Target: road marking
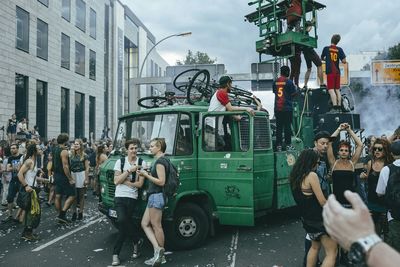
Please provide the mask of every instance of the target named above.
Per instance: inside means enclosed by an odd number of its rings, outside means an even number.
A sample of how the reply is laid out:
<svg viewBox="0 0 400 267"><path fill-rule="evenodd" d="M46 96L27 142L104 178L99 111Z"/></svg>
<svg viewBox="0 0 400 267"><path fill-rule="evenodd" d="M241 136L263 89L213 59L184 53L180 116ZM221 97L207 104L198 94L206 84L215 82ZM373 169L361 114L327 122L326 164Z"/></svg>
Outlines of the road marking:
<svg viewBox="0 0 400 267"><path fill-rule="evenodd" d="M236 254L238 242L239 232L237 229L236 231L232 236L232 238L230 248L230 254L229 252L227 259L228 257L228 262L231 261L229 267L235 267L236 261Z"/></svg>
<svg viewBox="0 0 400 267"><path fill-rule="evenodd" d="M41 250L63 239L93 224L98 222L104 218L104 216L102 216L98 218L94 220L93 220L88 223L77 228L65 234L50 241L32 250L32 252L36 252ZM97 217L96 215L94 218Z"/></svg>

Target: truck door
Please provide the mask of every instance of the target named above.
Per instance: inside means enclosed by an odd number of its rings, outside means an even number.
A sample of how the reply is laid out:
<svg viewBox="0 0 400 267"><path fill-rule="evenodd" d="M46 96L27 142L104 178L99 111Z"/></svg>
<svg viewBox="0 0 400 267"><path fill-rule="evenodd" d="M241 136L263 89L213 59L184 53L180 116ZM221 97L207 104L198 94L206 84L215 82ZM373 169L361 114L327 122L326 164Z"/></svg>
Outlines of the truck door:
<svg viewBox="0 0 400 267"><path fill-rule="evenodd" d="M254 225L253 182L253 131L251 126L254 118L246 113L235 112L205 112L200 115L201 125L200 123L201 133L199 136L198 149L198 177L199 189L208 192L212 197L216 207L220 223L227 225ZM240 113L241 119L237 118Z"/></svg>

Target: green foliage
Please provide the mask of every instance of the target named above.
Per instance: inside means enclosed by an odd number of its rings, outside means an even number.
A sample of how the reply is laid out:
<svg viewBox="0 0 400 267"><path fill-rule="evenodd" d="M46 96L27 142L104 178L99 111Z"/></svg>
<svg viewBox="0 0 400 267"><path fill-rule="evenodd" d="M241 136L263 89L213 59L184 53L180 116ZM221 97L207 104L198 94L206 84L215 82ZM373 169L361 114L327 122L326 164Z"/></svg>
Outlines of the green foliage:
<svg viewBox="0 0 400 267"><path fill-rule="evenodd" d="M194 53L190 50L188 50L188 52L184 60L182 61L179 60L175 63L178 65L183 65L202 64L214 64L216 61L216 59L211 59L208 55L207 53L198 51L195 53Z"/></svg>
<svg viewBox="0 0 400 267"><path fill-rule="evenodd" d="M389 48L388 51L387 55L387 59L392 60L400 59L400 43L394 46Z"/></svg>

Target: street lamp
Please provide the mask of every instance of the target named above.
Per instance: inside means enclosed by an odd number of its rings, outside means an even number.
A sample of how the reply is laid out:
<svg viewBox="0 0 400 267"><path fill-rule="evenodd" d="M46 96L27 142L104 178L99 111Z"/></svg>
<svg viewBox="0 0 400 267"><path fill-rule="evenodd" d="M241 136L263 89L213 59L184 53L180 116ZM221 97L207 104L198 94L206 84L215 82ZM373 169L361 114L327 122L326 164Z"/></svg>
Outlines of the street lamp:
<svg viewBox="0 0 400 267"><path fill-rule="evenodd" d="M192 34L192 32L185 32L183 33L182 33L170 35L162 39L155 44L149 51L146 55L143 61L140 70L138 79L139 78L143 77L142 76L143 69L146 61L148 57L154 48L159 44L165 40L166 40L173 37L183 37L188 36Z"/></svg>

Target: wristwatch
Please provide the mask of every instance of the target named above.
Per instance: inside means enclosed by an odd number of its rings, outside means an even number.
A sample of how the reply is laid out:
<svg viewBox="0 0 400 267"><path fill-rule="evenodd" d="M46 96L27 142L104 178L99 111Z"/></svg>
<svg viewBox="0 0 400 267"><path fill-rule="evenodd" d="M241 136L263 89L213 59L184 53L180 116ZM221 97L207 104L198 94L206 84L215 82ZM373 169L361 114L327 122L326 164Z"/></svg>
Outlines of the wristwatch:
<svg viewBox="0 0 400 267"><path fill-rule="evenodd" d="M359 239L352 244L349 251L348 256L349 260L354 264L366 263L367 261L368 252L370 251L372 247L381 242L382 242L382 239L376 234L372 234L365 237Z"/></svg>

